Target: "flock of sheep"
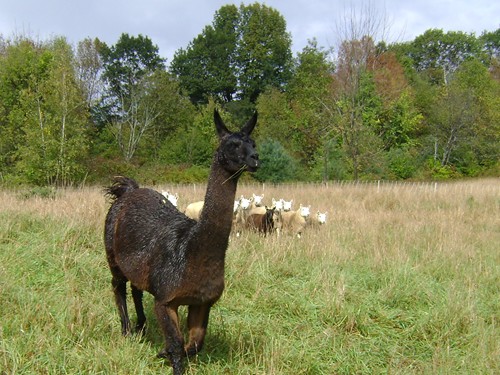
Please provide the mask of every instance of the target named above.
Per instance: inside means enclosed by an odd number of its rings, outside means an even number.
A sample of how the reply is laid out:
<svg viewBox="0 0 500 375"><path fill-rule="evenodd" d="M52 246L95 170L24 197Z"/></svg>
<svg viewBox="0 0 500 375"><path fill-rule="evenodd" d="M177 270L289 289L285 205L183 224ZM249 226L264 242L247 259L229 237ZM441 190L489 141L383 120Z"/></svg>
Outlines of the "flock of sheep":
<svg viewBox="0 0 500 375"><path fill-rule="evenodd" d="M317 211L315 215L311 215L311 206L300 205L297 210L293 210L293 200L288 201L282 198L277 200L273 199L270 207L263 203L264 194L260 195L252 194L251 198L246 198L242 195L234 203L232 230L238 237L243 230L248 229L253 230L265 235L275 232L279 235L286 232L291 233L300 238L306 227L311 226L318 227L326 224L327 218L327 212L323 212ZM184 211L185 215L193 219L198 221L203 207L203 201L198 201L189 204ZM178 193L174 194L169 191L162 191L163 196L178 209Z"/></svg>

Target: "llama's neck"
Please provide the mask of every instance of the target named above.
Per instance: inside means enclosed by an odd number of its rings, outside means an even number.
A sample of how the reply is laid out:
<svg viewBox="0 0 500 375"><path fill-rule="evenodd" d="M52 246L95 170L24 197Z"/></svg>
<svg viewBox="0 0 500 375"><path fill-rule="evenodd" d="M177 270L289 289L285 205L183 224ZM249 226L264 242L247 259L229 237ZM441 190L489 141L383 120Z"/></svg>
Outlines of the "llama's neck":
<svg viewBox="0 0 500 375"><path fill-rule="evenodd" d="M226 243L230 233L233 217L234 201L236 192L238 176L234 176L225 170L220 164L215 156L208 181L207 189L204 201L204 206L200 217L198 234L203 241L209 241L210 243L222 241L222 243Z"/></svg>

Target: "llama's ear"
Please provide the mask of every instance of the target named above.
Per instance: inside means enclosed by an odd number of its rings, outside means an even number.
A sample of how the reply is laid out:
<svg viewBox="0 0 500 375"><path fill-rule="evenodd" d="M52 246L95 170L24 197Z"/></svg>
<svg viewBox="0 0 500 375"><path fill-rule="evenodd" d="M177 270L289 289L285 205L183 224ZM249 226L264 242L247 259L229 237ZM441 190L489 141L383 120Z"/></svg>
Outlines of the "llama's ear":
<svg viewBox="0 0 500 375"><path fill-rule="evenodd" d="M231 133L227 128L224 123L217 109L214 109L214 120L219 138L222 138L223 136Z"/></svg>
<svg viewBox="0 0 500 375"><path fill-rule="evenodd" d="M242 127L241 132L242 132L247 135L250 135L252 132L256 124L258 115L257 112L255 112L251 119Z"/></svg>

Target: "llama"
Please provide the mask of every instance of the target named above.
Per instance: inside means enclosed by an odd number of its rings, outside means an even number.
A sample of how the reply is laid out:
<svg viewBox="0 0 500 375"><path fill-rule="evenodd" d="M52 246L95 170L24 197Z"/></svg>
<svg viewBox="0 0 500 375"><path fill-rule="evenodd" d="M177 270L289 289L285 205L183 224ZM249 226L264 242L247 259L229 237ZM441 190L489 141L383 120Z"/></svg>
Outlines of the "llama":
<svg viewBox="0 0 500 375"><path fill-rule="evenodd" d="M275 207L269 208L266 205L264 214L255 213L248 216L246 223L248 227L255 230L261 234L265 236L270 233L274 230L274 223Z"/></svg>
<svg viewBox="0 0 500 375"><path fill-rule="evenodd" d="M121 321L122 335L128 335L131 331L131 325L127 310L126 297L126 283L130 280L133 298L138 318L136 328L139 332L144 329L146 318L144 314L142 300L143 291L147 291L154 296L155 313L165 339L165 348L159 353L159 357L168 357L173 368L173 375L181 375L183 371L183 357L194 355L202 349L208 323L210 309L217 301L223 292L225 259L233 215L233 207L238 179L245 170L252 172L258 170L259 162L254 141L249 137L257 121L257 113L237 132L230 132L224 124L218 112L214 110L214 120L219 140L219 145L213 159L202 212L198 222L189 218L175 208L159 193L153 190L139 187L134 180L124 177L115 177L114 182L107 190L107 194L113 201L106 217L104 235L107 258L112 276L112 285ZM187 323L189 334L188 342L184 346L184 338L179 326L178 308L182 305L189 305Z"/></svg>

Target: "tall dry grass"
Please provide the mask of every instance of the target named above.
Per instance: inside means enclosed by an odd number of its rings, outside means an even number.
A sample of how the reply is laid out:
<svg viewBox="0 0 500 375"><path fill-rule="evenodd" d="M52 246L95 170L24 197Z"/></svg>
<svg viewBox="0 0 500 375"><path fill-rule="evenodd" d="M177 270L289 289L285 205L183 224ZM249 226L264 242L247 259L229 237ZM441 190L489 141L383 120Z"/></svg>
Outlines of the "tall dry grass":
<svg viewBox="0 0 500 375"><path fill-rule="evenodd" d="M206 349L187 366L189 374L255 374L490 373L499 373L500 338L498 286L500 282L500 187L498 179L436 184L405 184L253 185L240 185L237 195L265 194L266 204L273 198L294 199L294 205L311 205L311 211L328 211L328 224L318 229L308 228L301 239L288 235L263 238L253 233L231 238L227 259L227 284L224 296L213 309ZM153 357L163 344L154 319L150 297L145 299L150 328L145 339L121 339L118 318L113 301L102 241L103 222L108 205L100 188L58 190L51 199L19 191L0 190L0 372L7 374L40 373L83 373L148 374L169 370L165 364ZM153 187L178 192L181 210L189 203L203 198L204 186L198 185Z"/></svg>

